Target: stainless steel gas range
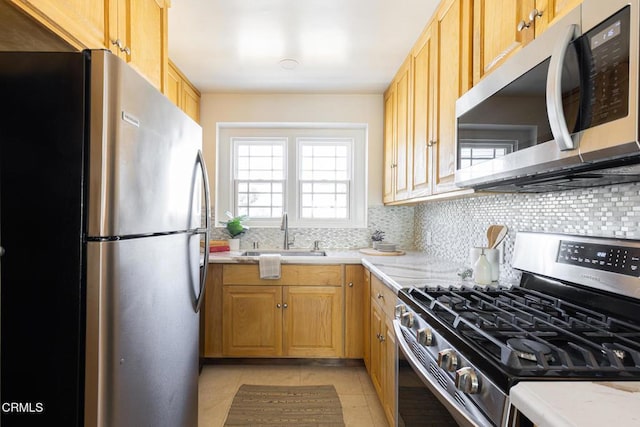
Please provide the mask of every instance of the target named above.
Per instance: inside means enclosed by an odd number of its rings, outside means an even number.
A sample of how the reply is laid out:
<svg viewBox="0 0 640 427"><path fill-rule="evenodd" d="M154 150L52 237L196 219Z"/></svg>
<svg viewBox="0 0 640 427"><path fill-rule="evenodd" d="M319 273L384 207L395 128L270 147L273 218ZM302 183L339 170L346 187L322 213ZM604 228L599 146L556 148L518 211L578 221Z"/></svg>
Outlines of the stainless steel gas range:
<svg viewBox="0 0 640 427"><path fill-rule="evenodd" d="M509 388L522 381L640 381L640 241L620 240L556 234L518 233L514 252L513 267L522 271L520 285L512 287L434 287L417 285L400 291L394 326L399 348L398 399L399 404L397 421L400 426L433 425L429 418L433 413L425 398L413 399L408 408L406 402L417 388L428 389L448 411L459 425L488 426L527 425L527 419L509 406ZM420 382L408 378L419 377Z"/></svg>

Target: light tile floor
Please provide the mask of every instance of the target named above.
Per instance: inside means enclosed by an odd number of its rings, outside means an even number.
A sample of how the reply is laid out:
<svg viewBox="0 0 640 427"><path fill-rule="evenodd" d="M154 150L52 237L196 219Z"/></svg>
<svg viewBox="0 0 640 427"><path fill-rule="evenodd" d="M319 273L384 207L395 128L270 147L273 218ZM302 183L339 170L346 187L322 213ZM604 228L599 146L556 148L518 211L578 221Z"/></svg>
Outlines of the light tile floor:
<svg viewBox="0 0 640 427"><path fill-rule="evenodd" d="M343 415L346 427L388 427L385 417L374 388L364 367L305 366L301 365L282 366L242 365L205 365L200 375L199 388L199 427L222 427L234 396L241 384L276 385L318 385L333 384L342 403Z"/></svg>

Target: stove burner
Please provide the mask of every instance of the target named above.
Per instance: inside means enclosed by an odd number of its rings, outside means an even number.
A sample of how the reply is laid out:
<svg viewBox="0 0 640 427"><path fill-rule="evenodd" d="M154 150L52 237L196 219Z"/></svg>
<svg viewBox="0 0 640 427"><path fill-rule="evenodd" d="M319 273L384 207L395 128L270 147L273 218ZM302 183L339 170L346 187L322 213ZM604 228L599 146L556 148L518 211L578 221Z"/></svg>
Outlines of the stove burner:
<svg viewBox="0 0 640 427"><path fill-rule="evenodd" d="M521 338L511 338L507 340L507 346L513 350L519 358L531 361L537 361L536 354L541 353L548 362L552 358L552 354L551 348L544 344L529 339Z"/></svg>

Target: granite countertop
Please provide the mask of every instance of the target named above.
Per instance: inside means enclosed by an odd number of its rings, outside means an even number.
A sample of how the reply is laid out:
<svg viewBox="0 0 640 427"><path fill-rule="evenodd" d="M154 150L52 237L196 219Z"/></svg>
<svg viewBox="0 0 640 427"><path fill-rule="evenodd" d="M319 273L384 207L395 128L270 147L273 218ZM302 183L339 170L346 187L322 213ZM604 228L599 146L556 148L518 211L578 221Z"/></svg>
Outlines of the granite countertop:
<svg viewBox="0 0 640 427"><path fill-rule="evenodd" d="M417 285L431 285L454 286L463 283L457 273L463 268L463 264L437 258L429 256L422 252L414 251L406 251L404 255L394 256L373 256L364 254L357 250L326 250L327 256L281 256L281 264L362 264L390 288L396 292L402 288ZM259 257L255 256L241 256L242 251L210 253L209 263L258 263Z"/></svg>
<svg viewBox="0 0 640 427"><path fill-rule="evenodd" d="M510 389L510 399L512 404L531 420L537 426L569 427L582 427L614 425L618 427L628 427L640 425L640 382L557 382L521 382Z"/></svg>

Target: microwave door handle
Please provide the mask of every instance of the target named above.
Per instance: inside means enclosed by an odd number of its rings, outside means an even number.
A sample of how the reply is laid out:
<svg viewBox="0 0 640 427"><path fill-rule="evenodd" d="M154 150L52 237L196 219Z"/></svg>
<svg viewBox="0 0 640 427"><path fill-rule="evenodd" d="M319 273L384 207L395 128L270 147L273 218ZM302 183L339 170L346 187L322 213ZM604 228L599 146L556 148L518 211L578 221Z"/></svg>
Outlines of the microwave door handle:
<svg viewBox="0 0 640 427"><path fill-rule="evenodd" d="M208 259L210 252L210 220L211 216L210 205L210 190L207 171L202 152L199 148L198 152L197 161L201 170L204 189L205 207L205 219L204 230L202 229L196 230L200 234L204 234L206 243L204 250L202 272L200 276L200 291L195 304L195 312L199 313L204 298L208 266Z"/></svg>
<svg viewBox="0 0 640 427"><path fill-rule="evenodd" d="M567 126L562 103L562 87L561 82L563 65L568 47L579 31L578 25L574 24L568 26L564 35L554 48L552 54L547 77L546 94L546 102L550 127L556 143L561 151L571 150L577 148L575 143L572 138Z"/></svg>

